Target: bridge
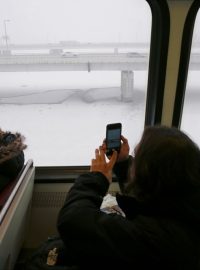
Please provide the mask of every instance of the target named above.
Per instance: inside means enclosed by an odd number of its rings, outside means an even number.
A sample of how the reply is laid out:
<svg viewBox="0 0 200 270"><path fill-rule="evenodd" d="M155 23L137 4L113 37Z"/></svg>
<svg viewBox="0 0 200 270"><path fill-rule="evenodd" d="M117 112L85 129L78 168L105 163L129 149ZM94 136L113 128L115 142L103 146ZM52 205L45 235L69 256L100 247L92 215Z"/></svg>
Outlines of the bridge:
<svg viewBox="0 0 200 270"><path fill-rule="evenodd" d="M7 46L3 44L0 44L0 50L5 50L9 48L11 50L34 50L55 49L85 49L114 48L148 48L151 46L147 43L143 42L139 42L135 43L136 42L104 42L94 43L88 42L82 43L84 42L68 41L61 41L58 43L50 43L20 44L10 44Z"/></svg>
<svg viewBox="0 0 200 270"><path fill-rule="evenodd" d="M53 70L80 71L109 70L117 70L121 71L126 70L143 70L147 69L148 65L148 54L130 53L82 53L78 54L70 53L65 53L56 55L47 54L9 55L5 56L5 55L0 56L0 72L37 71L51 71Z"/></svg>
<svg viewBox="0 0 200 270"><path fill-rule="evenodd" d="M0 72L42 71L88 71L86 72L101 70L103 71L108 70L114 70L121 71L121 92L122 100L127 101L132 100L133 96L133 70L147 70L148 66L148 55L135 53L84 53L80 54L68 53L61 54L45 54L11 55L0 55Z"/></svg>
<svg viewBox="0 0 200 270"><path fill-rule="evenodd" d="M147 53L128 52L130 53L77 53L79 54L72 53L50 54L52 53L40 54L20 54L0 55L0 72L4 72L39 71L86 71L88 72L100 70L105 71L121 71L121 87L122 99L126 101L132 100L133 96L134 73L133 72L137 70L147 70L148 68L149 57ZM193 53L191 56L190 70L200 70L200 53Z"/></svg>

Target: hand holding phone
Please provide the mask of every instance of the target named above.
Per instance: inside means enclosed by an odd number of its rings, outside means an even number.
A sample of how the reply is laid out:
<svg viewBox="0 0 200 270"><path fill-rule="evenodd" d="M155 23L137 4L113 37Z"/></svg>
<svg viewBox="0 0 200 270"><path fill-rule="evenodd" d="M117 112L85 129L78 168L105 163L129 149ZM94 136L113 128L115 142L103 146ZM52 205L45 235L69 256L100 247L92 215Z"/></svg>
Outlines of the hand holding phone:
<svg viewBox="0 0 200 270"><path fill-rule="evenodd" d="M122 127L121 123L114 123L112 124L108 124L106 127L106 154L107 156L111 156L113 152L113 150L115 150L119 153L120 152L121 144L121 131Z"/></svg>
<svg viewBox="0 0 200 270"><path fill-rule="evenodd" d="M119 152L117 161L120 162L128 159L129 155L130 148L129 145L128 141L122 134L121 136L121 145L120 152Z"/></svg>

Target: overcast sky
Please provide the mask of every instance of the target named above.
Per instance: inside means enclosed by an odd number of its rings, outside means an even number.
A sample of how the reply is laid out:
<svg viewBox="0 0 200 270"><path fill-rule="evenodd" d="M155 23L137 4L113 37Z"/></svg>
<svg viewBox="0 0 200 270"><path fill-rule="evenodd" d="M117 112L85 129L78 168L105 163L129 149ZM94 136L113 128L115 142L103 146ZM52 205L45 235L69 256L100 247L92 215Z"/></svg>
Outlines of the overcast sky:
<svg viewBox="0 0 200 270"><path fill-rule="evenodd" d="M10 43L36 43L57 42L65 40L76 40L82 42L141 42L149 42L150 38L151 24L151 13L149 5L146 1L136 0L0 0L0 24L1 44L6 42L2 37L5 33L5 20L10 20L6 22L7 34L10 39Z"/></svg>

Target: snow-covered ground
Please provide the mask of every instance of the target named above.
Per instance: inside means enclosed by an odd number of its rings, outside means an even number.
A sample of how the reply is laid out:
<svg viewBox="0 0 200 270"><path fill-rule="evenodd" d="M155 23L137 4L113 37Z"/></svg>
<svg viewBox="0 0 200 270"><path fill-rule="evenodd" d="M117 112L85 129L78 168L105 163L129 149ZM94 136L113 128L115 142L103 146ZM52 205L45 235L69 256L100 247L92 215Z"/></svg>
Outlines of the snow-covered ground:
<svg viewBox="0 0 200 270"><path fill-rule="evenodd" d="M134 91L135 99L131 102L121 102L120 78L120 72L49 72L21 73L2 73L0 80L0 118L1 128L5 130L19 131L25 135L28 148L26 151L26 158L32 158L37 166L66 165L88 165L93 157L95 148L100 145L105 136L106 124L116 122L121 122L123 127L123 134L129 138L132 149L140 136L143 128L144 119L145 97L144 84L146 73L140 71L135 78L135 87Z"/></svg>
<svg viewBox="0 0 200 270"><path fill-rule="evenodd" d="M0 127L5 130L18 131L25 135L28 147L25 153L27 159L32 158L36 166L41 166L62 165L66 166L75 165L89 165L90 161L93 157L95 148L100 145L105 136L106 124L116 122L121 122L123 127L122 132L129 140L130 145L132 150L138 141L143 130L145 113L145 98L146 90L147 72L140 72L134 72L134 99L130 102L124 102L121 100L120 79L120 72L29 72L1 73L0 80ZM189 86L183 117L182 128L200 145L199 111L199 99L200 95L198 92L199 78L198 73L193 72L189 81Z"/></svg>

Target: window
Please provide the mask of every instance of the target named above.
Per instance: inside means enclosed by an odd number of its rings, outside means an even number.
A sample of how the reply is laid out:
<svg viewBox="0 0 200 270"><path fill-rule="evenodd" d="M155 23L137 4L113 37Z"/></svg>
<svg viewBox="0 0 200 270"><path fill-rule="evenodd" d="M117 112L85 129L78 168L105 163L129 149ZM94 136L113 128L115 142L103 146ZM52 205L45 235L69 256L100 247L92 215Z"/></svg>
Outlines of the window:
<svg viewBox="0 0 200 270"><path fill-rule="evenodd" d="M17 0L2 0L0 6L1 29L0 58L0 101L1 129L18 131L25 135L28 148L25 154L27 159L32 158L36 166L88 165L93 157L95 148L99 146L105 135L106 127L108 123L122 122L122 134L129 139L131 149L133 149L143 131L145 112L151 27L151 11L148 2L139 0L58 0Z"/></svg>
<svg viewBox="0 0 200 270"><path fill-rule="evenodd" d="M199 89L200 81L200 67L199 69L200 58L200 12L198 12L196 19L193 36L193 37L190 60L188 76L185 98L181 125L181 129L185 130L198 145L200 145L200 124L199 120L200 108L200 87Z"/></svg>

